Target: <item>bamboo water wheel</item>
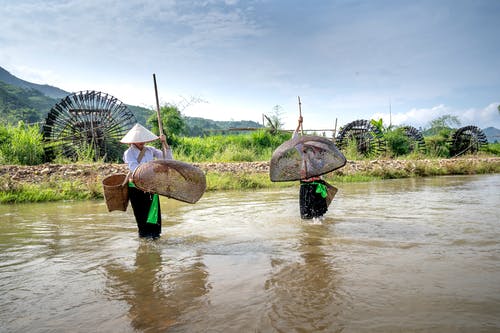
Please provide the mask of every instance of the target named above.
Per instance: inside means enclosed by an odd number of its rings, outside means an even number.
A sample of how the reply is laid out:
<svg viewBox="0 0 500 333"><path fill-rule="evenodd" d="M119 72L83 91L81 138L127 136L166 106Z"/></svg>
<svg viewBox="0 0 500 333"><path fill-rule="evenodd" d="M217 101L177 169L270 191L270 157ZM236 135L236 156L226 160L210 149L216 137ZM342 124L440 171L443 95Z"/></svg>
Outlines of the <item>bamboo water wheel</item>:
<svg viewBox="0 0 500 333"><path fill-rule="evenodd" d="M402 128L403 132L409 140L410 142L410 151L414 152L415 151L425 152L425 142L423 136L423 135L419 130L414 127L410 126L403 126Z"/></svg>
<svg viewBox="0 0 500 333"><path fill-rule="evenodd" d="M93 160L116 160L122 156L123 148L119 141L136 122L136 118L126 105L114 97L105 93L94 91L81 91L69 95L56 104L49 112L43 126L43 138L46 159L50 161L59 155L72 159L77 159L79 155L84 154L88 157L92 156Z"/></svg>
<svg viewBox="0 0 500 333"><path fill-rule="evenodd" d="M350 142L354 142L359 153L366 156L379 154L385 151L385 141L382 134L378 128L373 125L367 120L356 120L350 123L349 123L341 129L336 139L336 144L340 149L345 151Z"/></svg>
<svg viewBox="0 0 500 333"><path fill-rule="evenodd" d="M465 126L455 131L452 136L450 142L450 156L454 157L462 155L468 153L472 154L476 153L484 146L488 144L488 141L483 131L479 128L475 126Z"/></svg>

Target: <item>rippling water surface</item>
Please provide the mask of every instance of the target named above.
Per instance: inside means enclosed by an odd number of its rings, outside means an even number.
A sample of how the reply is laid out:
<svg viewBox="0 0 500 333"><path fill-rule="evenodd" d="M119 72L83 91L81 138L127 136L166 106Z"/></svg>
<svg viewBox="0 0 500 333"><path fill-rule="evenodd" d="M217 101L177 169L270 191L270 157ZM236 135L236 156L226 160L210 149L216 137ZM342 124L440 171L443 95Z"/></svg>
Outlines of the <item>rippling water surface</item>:
<svg viewBox="0 0 500 333"><path fill-rule="evenodd" d="M207 193L195 206L162 198L163 235L159 241L139 241L132 211L107 213L104 202L76 202L17 205L0 205L0 332L500 332L500 175L395 180L358 184L340 184L338 193L324 220L301 221L298 209L298 188L268 191Z"/></svg>

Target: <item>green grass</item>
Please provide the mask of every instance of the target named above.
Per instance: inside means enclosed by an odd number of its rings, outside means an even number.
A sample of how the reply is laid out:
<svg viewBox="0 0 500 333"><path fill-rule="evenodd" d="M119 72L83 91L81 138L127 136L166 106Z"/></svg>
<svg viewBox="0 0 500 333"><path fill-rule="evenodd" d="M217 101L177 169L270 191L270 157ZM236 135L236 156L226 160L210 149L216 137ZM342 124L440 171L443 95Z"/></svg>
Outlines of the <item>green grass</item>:
<svg viewBox="0 0 500 333"><path fill-rule="evenodd" d="M286 134L273 135L264 130L259 130L248 134L232 135L217 135L200 138L201 137L179 137L174 148L174 152L176 159L188 162L237 162L270 160L273 152L280 144L290 138L290 134Z"/></svg>
<svg viewBox="0 0 500 333"><path fill-rule="evenodd" d="M16 184L3 182L3 187L0 191L0 203L28 203L69 200L85 200L101 198L103 197L102 189L99 188L97 184L91 182L85 183L78 181L50 181L37 184L27 184L29 183Z"/></svg>

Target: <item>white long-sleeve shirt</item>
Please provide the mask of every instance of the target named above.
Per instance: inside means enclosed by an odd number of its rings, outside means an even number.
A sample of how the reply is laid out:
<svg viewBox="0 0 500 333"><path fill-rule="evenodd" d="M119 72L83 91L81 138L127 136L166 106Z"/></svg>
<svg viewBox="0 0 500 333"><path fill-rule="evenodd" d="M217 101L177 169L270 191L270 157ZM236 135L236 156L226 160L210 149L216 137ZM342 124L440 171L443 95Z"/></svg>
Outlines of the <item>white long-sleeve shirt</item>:
<svg viewBox="0 0 500 333"><path fill-rule="evenodd" d="M138 165L144 163L151 161L155 159L163 159L163 152L155 147L149 146L144 146L145 152L139 164L137 160L139 155L141 151L133 144L124 152L123 159L126 164L127 164L130 171L134 172ZM166 151L165 159L173 159L172 151L169 147Z"/></svg>

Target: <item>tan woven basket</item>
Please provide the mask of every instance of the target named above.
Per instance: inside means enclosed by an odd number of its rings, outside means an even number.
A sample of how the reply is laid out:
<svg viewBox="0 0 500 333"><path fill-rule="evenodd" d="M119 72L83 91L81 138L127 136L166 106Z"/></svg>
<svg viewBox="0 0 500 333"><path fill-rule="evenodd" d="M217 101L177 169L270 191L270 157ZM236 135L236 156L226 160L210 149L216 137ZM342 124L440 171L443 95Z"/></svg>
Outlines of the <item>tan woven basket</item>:
<svg viewBox="0 0 500 333"><path fill-rule="evenodd" d="M128 194L128 182L126 181L127 175L125 174L113 174L103 179L102 184L103 182L104 195L108 210L110 212L115 210L126 211L128 204L129 199Z"/></svg>
<svg viewBox="0 0 500 333"><path fill-rule="evenodd" d="M174 160L153 160L139 165L135 170L133 176L135 186L142 191L154 193L181 201L193 204L198 201L206 190L206 178L204 173L200 168L185 162Z"/></svg>

